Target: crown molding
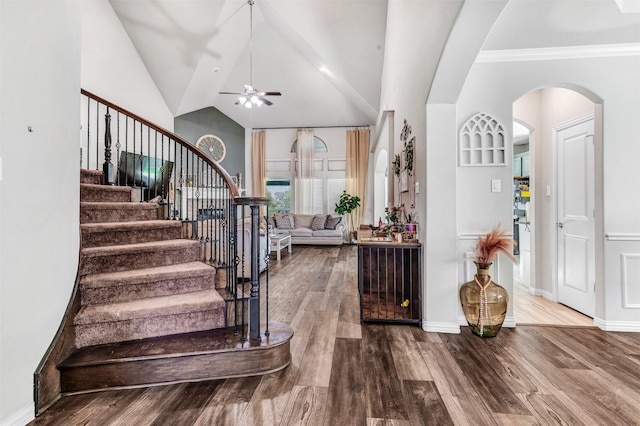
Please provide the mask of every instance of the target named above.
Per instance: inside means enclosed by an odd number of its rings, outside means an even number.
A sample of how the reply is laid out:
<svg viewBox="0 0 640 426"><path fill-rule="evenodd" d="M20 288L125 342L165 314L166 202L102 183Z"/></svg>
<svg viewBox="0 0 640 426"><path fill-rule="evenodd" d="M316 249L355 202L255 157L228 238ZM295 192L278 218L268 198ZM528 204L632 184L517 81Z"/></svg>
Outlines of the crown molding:
<svg viewBox="0 0 640 426"><path fill-rule="evenodd" d="M568 59L632 56L640 55L640 43L630 43L626 44L597 45L562 47L521 49L491 50L481 51L478 55L475 62L480 63L514 62L523 61L557 60Z"/></svg>
<svg viewBox="0 0 640 426"><path fill-rule="evenodd" d="M640 3L636 0L615 0L616 3L621 13L636 13L640 12Z"/></svg>

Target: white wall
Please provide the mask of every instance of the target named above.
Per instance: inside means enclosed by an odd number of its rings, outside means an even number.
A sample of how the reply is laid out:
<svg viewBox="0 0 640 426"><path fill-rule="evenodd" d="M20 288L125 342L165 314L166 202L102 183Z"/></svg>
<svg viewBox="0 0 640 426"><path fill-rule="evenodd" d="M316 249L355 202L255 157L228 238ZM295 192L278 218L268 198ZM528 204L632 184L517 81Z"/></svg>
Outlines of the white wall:
<svg viewBox="0 0 640 426"><path fill-rule="evenodd" d="M68 1L35 1L3 0L0 4L1 65L0 82L2 108L0 142L3 170L0 186L0 377L0 424L23 424L33 417L33 373L55 334L71 294L76 274L79 244L78 229L80 95L81 87L139 114L169 130L173 130L173 116L170 112L107 0L86 2Z"/></svg>
<svg viewBox="0 0 640 426"><path fill-rule="evenodd" d="M457 104L459 126L472 114L480 111L490 113L504 123L512 123L512 103L529 91L555 85L579 88L596 100L601 99L603 107L602 139L600 156L603 176L601 196L604 201L602 212L596 219L601 222L598 244L603 247L604 257L596 293L596 324L605 329L629 329L640 330L640 292L636 290L639 281L633 275L621 276L624 255L640 256L640 197L629 196L629 188L639 188L640 174L636 171L640 160L640 145L637 138L640 133L640 78L640 56L601 58L476 64L468 77ZM489 229L498 219L506 223L509 210L509 194L483 199L474 194L487 192L487 182L490 177L501 178L503 183L509 181L511 168L494 168L489 171L483 170L461 171L458 176L459 201L466 204L459 207L458 224L460 229ZM545 158L538 155L536 159L536 173L545 165ZM536 267L536 276L541 276L547 266L538 261ZM624 242L605 237L606 233L624 236ZM547 245L535 249L539 253L552 249ZM637 270L637 264L632 257L632 270ZM607 78L614 69L616 78ZM628 297L625 307L625 288Z"/></svg>
<svg viewBox="0 0 640 426"><path fill-rule="evenodd" d="M80 1L82 8L82 71L81 78L82 88L139 115L144 118L170 131L174 130L174 117L151 78L145 66L113 9L107 0Z"/></svg>
<svg viewBox="0 0 640 426"><path fill-rule="evenodd" d="M438 199L436 195L444 193L455 196L450 173L438 174L439 164L433 162L427 146L431 131L436 129L441 122L428 123L425 119L427 115L426 100L430 89L429 84L438 66L438 58L428 53L431 49L444 48L451 27L456 19L462 3L457 1L437 2L419 2L408 0L399 0L388 3L387 31L380 103L382 109L394 110L393 125L394 132L389 153L390 160L403 149L400 136L405 118L412 127L412 135L416 137L414 157L415 182L420 183L420 193L415 196L415 210L419 217L418 230L419 239L423 244L423 328L429 329L427 324L444 321L448 314L456 318L457 296L448 290L455 287L455 265L449 241L440 239L432 240L431 227L439 227L438 232L448 238L452 222L455 230L455 204L450 204L451 198ZM430 218L430 207L435 205L454 209L454 214L445 214ZM440 139L448 130L439 128L432 137L445 144L447 139ZM439 184L434 192L428 188L430 180ZM392 172L389 177L389 183L397 181ZM441 284L453 287L442 288Z"/></svg>
<svg viewBox="0 0 640 426"><path fill-rule="evenodd" d="M4 1L0 2L1 67L0 90L1 107L0 126L0 148L3 161L3 174L0 186L0 344L0 424L23 424L33 417L33 373L55 334L71 294L77 269L78 249L79 155L80 25L80 1Z"/></svg>

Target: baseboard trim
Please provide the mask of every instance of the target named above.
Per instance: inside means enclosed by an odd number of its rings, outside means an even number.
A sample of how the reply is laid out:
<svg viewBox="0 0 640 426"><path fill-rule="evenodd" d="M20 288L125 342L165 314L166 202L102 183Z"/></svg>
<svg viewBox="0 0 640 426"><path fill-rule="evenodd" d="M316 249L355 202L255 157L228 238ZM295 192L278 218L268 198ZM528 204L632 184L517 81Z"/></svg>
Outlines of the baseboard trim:
<svg viewBox="0 0 640 426"><path fill-rule="evenodd" d="M35 419L35 407L34 402L23 407L6 418L0 421L0 426L23 426Z"/></svg>
<svg viewBox="0 0 640 426"><path fill-rule="evenodd" d="M511 316L512 317L506 317L502 327L505 328L515 328L516 326L516 322L515 317Z"/></svg>
<svg viewBox="0 0 640 426"><path fill-rule="evenodd" d="M620 332L640 332L640 322L636 321L606 321L602 319L596 317L594 320L594 325L601 329L605 331Z"/></svg>
<svg viewBox="0 0 640 426"><path fill-rule="evenodd" d="M424 331L441 333L458 334L460 333L460 325L455 323L433 322L423 321L421 326ZM464 324L466 325L466 321Z"/></svg>
<svg viewBox="0 0 640 426"><path fill-rule="evenodd" d="M554 299L553 294L551 291L545 290L540 290L540 295L545 298L554 302L556 302L558 301Z"/></svg>

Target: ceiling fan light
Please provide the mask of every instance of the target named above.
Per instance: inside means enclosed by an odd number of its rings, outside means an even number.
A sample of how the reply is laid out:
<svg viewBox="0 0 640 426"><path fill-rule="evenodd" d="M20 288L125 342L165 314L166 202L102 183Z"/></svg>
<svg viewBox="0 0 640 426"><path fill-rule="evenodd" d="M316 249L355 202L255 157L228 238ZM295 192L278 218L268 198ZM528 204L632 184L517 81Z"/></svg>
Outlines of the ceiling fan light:
<svg viewBox="0 0 640 426"><path fill-rule="evenodd" d="M248 102L244 103L244 106L249 109L253 108L252 107L252 103L251 102Z"/></svg>
<svg viewBox="0 0 640 426"><path fill-rule="evenodd" d="M252 95L250 98L250 101L255 104L257 105L260 101L258 97L256 95Z"/></svg>
<svg viewBox="0 0 640 426"><path fill-rule="evenodd" d="M247 102L247 98L245 96L241 96L238 98L238 102L239 101L241 105L243 105Z"/></svg>

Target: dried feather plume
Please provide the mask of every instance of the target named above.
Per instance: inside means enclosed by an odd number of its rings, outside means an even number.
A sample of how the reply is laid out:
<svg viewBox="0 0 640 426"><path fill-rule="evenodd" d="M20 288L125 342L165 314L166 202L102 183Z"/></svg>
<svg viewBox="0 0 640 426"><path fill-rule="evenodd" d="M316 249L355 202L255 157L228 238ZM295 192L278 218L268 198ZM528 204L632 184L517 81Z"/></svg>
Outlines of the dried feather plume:
<svg viewBox="0 0 640 426"><path fill-rule="evenodd" d="M482 264L489 264L493 262L497 256L499 252L503 253L515 263L519 263L517 259L513 254L513 248L516 243L514 240L507 236L504 230L498 225L483 237L479 237L476 245L474 249L474 254L476 257L476 262Z"/></svg>

